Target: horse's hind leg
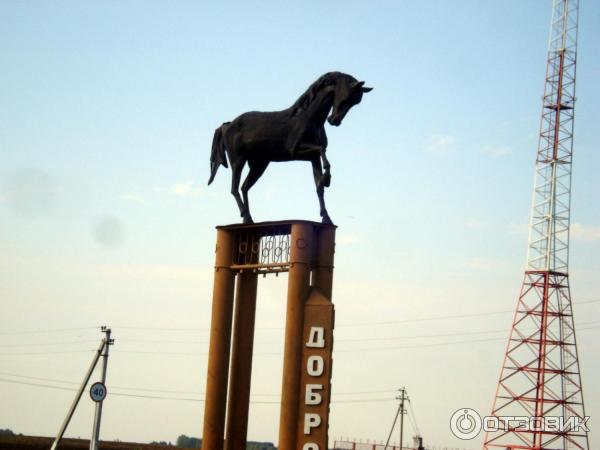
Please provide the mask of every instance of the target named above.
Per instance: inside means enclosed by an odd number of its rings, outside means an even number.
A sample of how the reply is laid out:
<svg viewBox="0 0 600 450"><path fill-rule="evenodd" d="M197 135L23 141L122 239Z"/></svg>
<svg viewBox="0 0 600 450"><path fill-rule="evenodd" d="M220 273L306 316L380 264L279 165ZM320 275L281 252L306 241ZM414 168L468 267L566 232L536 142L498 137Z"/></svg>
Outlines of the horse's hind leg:
<svg viewBox="0 0 600 450"><path fill-rule="evenodd" d="M243 160L232 160L231 163L232 175L232 179L231 192L235 199L238 205L240 212L242 218L244 223L251 223L252 221L248 211L243 202L239 192L239 187L241 176L242 171L245 161Z"/></svg>
<svg viewBox="0 0 600 450"><path fill-rule="evenodd" d="M324 196L324 192L323 173L322 169L320 155L311 160L313 170L313 174L320 206L320 215L322 218L322 223L333 224L333 223L327 212L325 205Z"/></svg>
<svg viewBox="0 0 600 450"><path fill-rule="evenodd" d="M250 222L252 222L250 212L248 196L248 192L264 172L269 163L268 161L258 160L249 160L248 163L249 168L249 172L241 188L243 198L243 202L247 211Z"/></svg>

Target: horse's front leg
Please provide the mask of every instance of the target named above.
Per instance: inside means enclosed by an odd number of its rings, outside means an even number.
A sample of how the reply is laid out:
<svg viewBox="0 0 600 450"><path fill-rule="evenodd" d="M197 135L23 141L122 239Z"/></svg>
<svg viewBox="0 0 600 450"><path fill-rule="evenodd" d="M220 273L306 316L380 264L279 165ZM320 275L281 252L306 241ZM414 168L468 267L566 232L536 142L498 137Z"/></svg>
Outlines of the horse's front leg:
<svg viewBox="0 0 600 450"><path fill-rule="evenodd" d="M321 153L321 157L323 161L323 166L325 170L324 174L321 178L320 184L324 187L329 187L331 182L330 164L326 156L326 152L325 148L322 148Z"/></svg>
<svg viewBox="0 0 600 450"><path fill-rule="evenodd" d="M320 178L319 184L324 187L329 187L331 182L330 164L326 156L326 148L322 146L311 144L302 144L299 148L297 152L298 156L305 156L309 155L313 158L318 158L322 159L323 163L323 167L325 171ZM319 163L319 167L321 167L320 162Z"/></svg>
<svg viewBox="0 0 600 450"><path fill-rule="evenodd" d="M322 218L322 222L333 225L331 218L329 216L325 206L324 195L323 173L321 163L321 159L319 154L311 159L312 166L313 170L313 174L318 196L320 208L320 215Z"/></svg>

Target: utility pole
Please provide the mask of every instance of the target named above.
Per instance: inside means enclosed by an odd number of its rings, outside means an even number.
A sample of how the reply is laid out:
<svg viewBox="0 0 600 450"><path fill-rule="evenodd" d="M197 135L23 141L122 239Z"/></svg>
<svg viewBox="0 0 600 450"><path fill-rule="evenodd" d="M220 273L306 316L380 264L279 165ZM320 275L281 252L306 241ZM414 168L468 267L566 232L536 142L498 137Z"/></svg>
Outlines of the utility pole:
<svg viewBox="0 0 600 450"><path fill-rule="evenodd" d="M113 343L111 339L108 341L104 338L95 353L91 363L77 392L57 435L52 445L50 450L56 450L61 441L73 415L92 374L100 357L105 349L106 347L106 357L108 353L107 346ZM102 327L102 331L105 331L106 327ZM106 369L106 364L104 366Z"/></svg>
<svg viewBox="0 0 600 450"><path fill-rule="evenodd" d="M111 329L102 325L101 330L105 334L105 338L103 339L104 345L102 357L103 358L102 365L102 370L101 381L102 385L106 386L106 379L107 365L110 345L114 344L114 339L111 339ZM98 446L100 427L102 410L103 400L101 400L96 403L92 436L89 449L92 450L98 450Z"/></svg>
<svg viewBox="0 0 600 450"><path fill-rule="evenodd" d="M396 399L400 400L399 410L400 416L400 441L399 446L400 450L402 450L403 446L403 429L404 415L406 412L404 408L405 400L408 400L408 397L406 393L406 389L404 387L400 389L400 393L401 393L399 397L396 397Z"/></svg>
<svg viewBox="0 0 600 450"><path fill-rule="evenodd" d="M385 445L384 450L388 450L389 444L398 416L400 416L400 437L399 450L402 450L403 428L403 418L406 411L404 408L404 402L409 400L408 396L404 387L399 390L401 395L395 398L400 401L399 406L397 411Z"/></svg>

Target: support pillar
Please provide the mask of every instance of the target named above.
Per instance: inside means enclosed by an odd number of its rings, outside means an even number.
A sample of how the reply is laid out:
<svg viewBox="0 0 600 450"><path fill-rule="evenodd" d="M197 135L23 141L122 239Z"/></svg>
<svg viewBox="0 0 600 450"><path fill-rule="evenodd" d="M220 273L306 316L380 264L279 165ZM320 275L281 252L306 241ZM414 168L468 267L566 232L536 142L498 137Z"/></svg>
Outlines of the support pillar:
<svg viewBox="0 0 600 450"><path fill-rule="evenodd" d="M333 271L334 263L335 241L335 227L323 228L319 230L316 247L315 264L312 277L312 286L318 288L325 297L331 300L332 296Z"/></svg>
<svg viewBox="0 0 600 450"><path fill-rule="evenodd" d="M279 450L296 450L300 388L301 364L302 358L304 315L304 303L308 297L310 284L310 276L313 242L313 226L306 223L293 223L291 229L290 265L289 271L284 354L282 391L280 420L279 443Z"/></svg>
<svg viewBox="0 0 600 450"><path fill-rule="evenodd" d="M226 428L225 450L246 450L246 445L250 396L253 348L256 306L256 298L258 277L256 273L246 271L237 275L237 281L234 320L234 325L231 362L231 369Z"/></svg>
<svg viewBox="0 0 600 450"><path fill-rule="evenodd" d="M298 450L308 444L310 449L327 450L334 309L331 300L335 227L308 221L282 221L253 224L236 224L217 227L217 243L204 420L203 450L245 450L247 438L258 276L273 273L289 272L288 281L279 442L279 450Z"/></svg>
<svg viewBox="0 0 600 450"><path fill-rule="evenodd" d="M229 364L235 273L230 269L233 249L233 234L226 230L218 229L215 262L215 269L210 338L207 378L203 436L203 450L224 450L224 434Z"/></svg>
<svg viewBox="0 0 600 450"><path fill-rule="evenodd" d="M331 297L332 291L335 236L335 228L319 228L315 233L315 254L313 258L312 280L309 295L304 304L302 355L301 363L299 412L295 448L297 450L307 449L326 450L328 446L329 416L330 409L334 318L335 312Z"/></svg>

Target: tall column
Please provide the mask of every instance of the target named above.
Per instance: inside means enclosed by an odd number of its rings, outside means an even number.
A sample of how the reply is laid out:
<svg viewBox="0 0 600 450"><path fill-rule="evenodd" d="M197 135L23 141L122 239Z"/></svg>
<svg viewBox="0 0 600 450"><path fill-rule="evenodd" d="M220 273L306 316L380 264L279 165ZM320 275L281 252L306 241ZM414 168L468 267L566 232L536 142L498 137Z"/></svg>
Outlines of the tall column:
<svg viewBox="0 0 600 450"><path fill-rule="evenodd" d="M296 449L328 450L329 410L331 390L334 308L331 298L332 291L335 227L319 227L316 233L316 241L310 293L304 307L303 357L301 365L299 419L297 434Z"/></svg>
<svg viewBox="0 0 600 450"><path fill-rule="evenodd" d="M279 441L279 450L296 450L296 436L298 425L298 408L299 402L304 313L304 303L308 296L310 280L310 266L313 244L313 226L305 223L293 223L291 229L290 266L289 270L285 338L280 422Z"/></svg>
<svg viewBox="0 0 600 450"><path fill-rule="evenodd" d="M210 338L204 418L203 439L203 450L223 450L228 376L229 370L229 363L235 274L230 268L233 249L233 234L226 230L217 229L217 237L216 252Z"/></svg>
<svg viewBox="0 0 600 450"><path fill-rule="evenodd" d="M320 228L318 235L318 241L316 246L317 252L315 259L315 266L313 270L313 274L312 285L320 290L323 295L329 299L332 299L332 289L335 245L335 227Z"/></svg>
<svg viewBox="0 0 600 450"><path fill-rule="evenodd" d="M237 282L234 319L234 327L232 348L231 367L227 413L225 450L246 450L249 404L251 383L252 361L256 306L256 298L258 277L256 273L245 271L237 275Z"/></svg>

